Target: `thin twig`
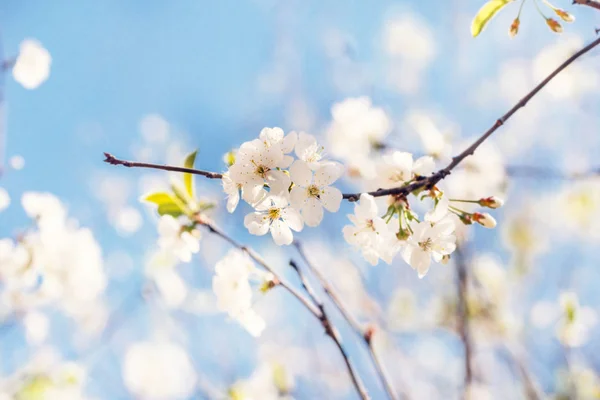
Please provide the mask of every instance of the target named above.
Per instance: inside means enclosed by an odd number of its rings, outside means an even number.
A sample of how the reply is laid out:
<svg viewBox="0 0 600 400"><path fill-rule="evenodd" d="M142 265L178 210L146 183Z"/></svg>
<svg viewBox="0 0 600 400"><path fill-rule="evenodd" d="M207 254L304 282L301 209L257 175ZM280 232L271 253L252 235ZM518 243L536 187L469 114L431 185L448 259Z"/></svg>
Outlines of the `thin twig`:
<svg viewBox="0 0 600 400"><path fill-rule="evenodd" d="M406 196L414 191L425 188L430 189L447 176L458 165L467 157L473 154L478 147L520 109L526 105L529 101L557 75L577 59L595 47L600 44L600 38L598 38L571 56L551 73L505 114L500 118L477 140L461 153L453 158L449 165L428 177L424 177L408 185L389 189L381 189L368 193L375 197L394 195L401 195ZM352 193L350 194L344 194L342 198L352 201L357 201L362 193Z"/></svg>
<svg viewBox="0 0 600 400"><path fill-rule="evenodd" d="M586 5L587 6L600 10L600 2L593 0L573 0L572 4Z"/></svg>
<svg viewBox="0 0 600 400"><path fill-rule="evenodd" d="M112 165L121 165L127 167L135 167L156 169L177 172L189 173L197 175L201 175L207 178L212 179L221 179L223 175L220 173L189 168L166 165L139 162L123 160L116 158L112 154L105 152L104 155L107 158L103 161Z"/></svg>
<svg viewBox="0 0 600 400"><path fill-rule="evenodd" d="M457 330L464 347L464 362L465 380L464 387L465 399L468 388L471 386L473 379L473 368L472 364L473 346L470 333L468 303L468 271L465 258L461 248L458 245L454 253L456 262L457 276L458 318L458 323Z"/></svg>
<svg viewBox="0 0 600 400"><path fill-rule="evenodd" d="M235 247L244 252L257 263L274 276L274 283L284 288L301 302L302 305L316 318L321 322L326 332L333 340L341 353L350 374L353 383L361 398L364 400L370 399L362 381L353 368L348 355L341 343L341 340L337 331L332 325L324 310L322 303L318 302L314 296L314 292L307 284L301 275L302 283L311 299L308 299L282 279L272 267L268 265L264 259L255 251L250 247L242 245L228 235L212 223L206 220L197 217L196 222L206 227L212 233L220 237Z"/></svg>
<svg viewBox="0 0 600 400"><path fill-rule="evenodd" d="M368 349L369 353L378 375L390 399L394 400L398 398L381 362L373 346L372 337L374 332L369 329L364 329L358 321L353 316L333 289L327 280L323 275L309 260L300 242L294 241L293 243L297 250L300 256L311 271L318 279L324 291L354 331L362 340ZM406 393L402 393L404 399L410 398Z"/></svg>
<svg viewBox="0 0 600 400"><path fill-rule="evenodd" d="M539 386L535 381L529 370L527 368L522 358L518 355L516 350L512 348L506 343L504 347L511 360L518 371L525 388L525 395L528 400L539 400L544 397Z"/></svg>
<svg viewBox="0 0 600 400"><path fill-rule="evenodd" d="M370 398L362 381L356 372L344 347L343 347L341 338L338 331L333 325L326 312L323 302L318 297L316 293L296 263L292 259L289 264L295 270L299 277L303 287L320 310L320 317L319 319L327 335L330 336L335 343L341 353L356 389L359 393L362 399L368 399Z"/></svg>
<svg viewBox="0 0 600 400"><path fill-rule="evenodd" d="M600 166L586 171L574 173L566 173L548 168L544 167L530 166L506 166L506 175L517 178L532 178L537 179L560 180L581 180L600 177Z"/></svg>
<svg viewBox="0 0 600 400"><path fill-rule="evenodd" d="M320 319L320 312L314 304L294 288L280 278L276 271L270 266L266 262L258 253L251 248L243 245L229 236L219 228L210 222L203 219L199 219L195 220L202 225L206 226L209 230L211 232L222 238L233 246L246 253L252 259L275 277L275 284L284 288L300 301L307 309L311 314Z"/></svg>

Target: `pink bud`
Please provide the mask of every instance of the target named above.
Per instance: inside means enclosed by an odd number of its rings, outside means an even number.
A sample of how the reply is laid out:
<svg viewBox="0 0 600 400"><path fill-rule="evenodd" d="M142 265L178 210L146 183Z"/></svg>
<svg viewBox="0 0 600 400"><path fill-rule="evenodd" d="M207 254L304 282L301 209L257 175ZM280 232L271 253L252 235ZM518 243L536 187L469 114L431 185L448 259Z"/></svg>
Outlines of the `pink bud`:
<svg viewBox="0 0 600 400"><path fill-rule="evenodd" d="M487 228L495 228L497 224L496 221L490 214L486 213L474 213L473 216L473 220L474 220L481 225Z"/></svg>
<svg viewBox="0 0 600 400"><path fill-rule="evenodd" d="M504 204L504 200L500 198L494 197L496 196L492 196L487 198L483 198L479 200L479 205L490 208L494 209L502 207Z"/></svg>

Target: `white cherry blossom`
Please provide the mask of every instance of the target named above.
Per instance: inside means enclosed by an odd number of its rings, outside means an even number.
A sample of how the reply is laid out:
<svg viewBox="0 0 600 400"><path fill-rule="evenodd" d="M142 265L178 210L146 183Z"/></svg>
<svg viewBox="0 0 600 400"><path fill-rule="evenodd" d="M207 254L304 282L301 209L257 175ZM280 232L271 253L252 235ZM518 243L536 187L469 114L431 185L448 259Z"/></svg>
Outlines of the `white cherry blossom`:
<svg viewBox="0 0 600 400"><path fill-rule="evenodd" d="M313 227L318 226L322 220L323 216L323 207L331 212L337 212L342 200L342 194L339 189L329 186L339 178L343 172L343 166L338 163L330 162L322 165L313 173L306 162L299 160L294 162L290 169L290 175L294 185L290 193L291 203L294 208L300 211L306 225Z"/></svg>
<svg viewBox="0 0 600 400"><path fill-rule="evenodd" d="M273 128L263 128L260 133L259 137L267 147L274 145L278 145L283 153L283 161L278 166L282 168L287 168L293 161L293 157L289 155L294 149L298 140L298 136L296 132L291 132L287 135L285 135L283 130L277 126Z"/></svg>
<svg viewBox="0 0 600 400"><path fill-rule="evenodd" d="M227 255L216 264L212 285L213 289L217 298L217 306L219 310L227 313L231 318L235 319L251 334L256 337L260 335L265 327L265 322L252 308L252 288L250 284L250 279L254 277L269 278L258 270L257 270L249 257L245 254L237 250L231 250Z"/></svg>
<svg viewBox="0 0 600 400"><path fill-rule="evenodd" d="M318 144L316 138L312 135L302 132L299 135L298 141L295 148L295 153L298 159L306 163L308 167L312 170L316 170L321 164L321 160L323 156L324 147Z"/></svg>
<svg viewBox="0 0 600 400"><path fill-rule="evenodd" d="M229 213L233 213L237 207L239 203L240 197L240 192L242 189L242 185L233 181L230 176L230 172L225 172L222 177L222 183L224 192L227 194L227 204L226 206Z"/></svg>
<svg viewBox="0 0 600 400"><path fill-rule="evenodd" d="M398 251L400 242L396 238L395 233L392 227L398 226L398 222L388 225L378 214L378 208L374 198L370 194L363 193L360 197L358 204L355 205L355 214L347 216L354 225L346 225L343 229L344 238L350 244L359 248L362 252L363 257L372 265L377 265L379 258L383 259L386 263L390 264L394 256Z"/></svg>
<svg viewBox="0 0 600 400"><path fill-rule="evenodd" d="M413 223L411 226L412 232L406 241L406 245L402 253L403 258L413 269L417 270L419 278L423 278L429 270L432 257L437 262L441 262L444 256L451 254L456 248L456 238L454 234L455 228L455 220L453 216L447 213L447 200L441 200L437 207L431 212L426 215L425 221Z"/></svg>
<svg viewBox="0 0 600 400"><path fill-rule="evenodd" d="M12 70L13 78L26 89L35 89L48 79L50 73L51 57L49 52L37 40L27 39L20 44L20 50L15 62Z"/></svg>
<svg viewBox="0 0 600 400"><path fill-rule="evenodd" d="M170 251L179 259L183 262L191 262L192 254L198 252L200 248L198 238L188 231L184 230L181 224L173 217L169 215L163 215L158 222L158 231L159 235L158 244L160 248Z"/></svg>
<svg viewBox="0 0 600 400"><path fill-rule="evenodd" d="M281 140L279 143L268 138L274 135L264 135L268 137L263 140L258 139L242 144L236 156L236 162L229 168L229 176L233 182L241 185L244 200L251 204L259 203L267 194L264 185L280 179L283 173L276 168L284 167L289 160L284 158L284 153L281 146Z"/></svg>
<svg viewBox="0 0 600 400"><path fill-rule="evenodd" d="M383 156L377 168L379 177L382 181L380 185L383 188L387 188L396 187L405 183L413 179L415 175L424 176L430 175L434 170L435 166L433 158L429 156L424 156L413 162L413 155L407 152L393 151L395 152Z"/></svg>
<svg viewBox="0 0 600 400"><path fill-rule="evenodd" d="M299 212L289 204L289 196L284 191L278 194L270 195L263 201L256 206L256 211L247 215L244 220L244 224L251 234L261 236L270 231L274 241L278 245L288 245L292 243L293 237L292 230L299 232L303 229L303 221Z"/></svg>

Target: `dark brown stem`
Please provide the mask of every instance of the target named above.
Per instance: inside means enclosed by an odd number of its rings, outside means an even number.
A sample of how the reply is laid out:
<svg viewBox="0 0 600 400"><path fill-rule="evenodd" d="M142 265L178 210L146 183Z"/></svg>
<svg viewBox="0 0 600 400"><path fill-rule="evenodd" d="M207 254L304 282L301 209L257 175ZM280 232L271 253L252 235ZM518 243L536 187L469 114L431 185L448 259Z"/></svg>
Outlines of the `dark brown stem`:
<svg viewBox="0 0 600 400"><path fill-rule="evenodd" d="M112 165L121 165L127 167L135 167L156 169L177 172L189 173L203 176L210 179L222 179L222 174L214 172L182 167L173 166L156 164L130 161L118 159L111 154L105 152L104 154L105 158L104 162L108 163Z"/></svg>
<svg viewBox="0 0 600 400"><path fill-rule="evenodd" d="M507 166L506 171L507 175L516 178L532 178L537 179L560 180L580 180L592 178L600 176L600 168L596 168L582 172L568 174L545 167L529 166Z"/></svg>
<svg viewBox="0 0 600 400"><path fill-rule="evenodd" d="M289 264L295 270L299 277L303 287L310 297L320 310L320 315L319 319L327 335L334 341L342 356L352 379L353 384L363 400L370 398L362 381L356 372L345 349L342 344L342 340L337 330L329 318L322 301L318 297L318 296L298 266L292 259Z"/></svg>
<svg viewBox="0 0 600 400"><path fill-rule="evenodd" d="M461 248L457 246L453 257L456 261L457 277L457 289L458 307L457 311L458 323L457 330L464 347L464 363L465 379L464 386L465 400L468 388L471 386L473 379L473 368L472 364L473 348L473 344L471 340L469 321L468 298L468 270L465 258Z"/></svg>
<svg viewBox="0 0 600 400"><path fill-rule="evenodd" d="M572 4L586 5L587 6L600 10L600 2L593 0L573 0Z"/></svg>
<svg viewBox="0 0 600 400"><path fill-rule="evenodd" d="M367 347L370 356L375 367L377 373L390 399L394 400L398 398L390 381L386 373L382 363L374 349L372 339L373 331L369 329L363 329L362 325L354 318L340 298L333 289L325 277L321 273L309 260L300 242L294 240L294 244L300 256L313 274L317 277L324 291L354 331L363 341ZM404 392L402 398L409 399L409 396Z"/></svg>
<svg viewBox="0 0 600 400"><path fill-rule="evenodd" d="M425 189L430 189L447 176L458 165L467 157L473 154L478 147L486 140L521 108L525 106L529 101L557 75L577 59L595 47L600 44L600 38L598 38L571 56L559 66L505 114L501 117L480 137L472 144L460 154L452 158L452 161L444 168L427 177L422 177L418 180L408 185L389 189L382 189L368 193L375 197L391 195L402 195L406 196L416 190ZM359 199L361 193L351 193L349 194L344 194L343 198L349 201L355 201Z"/></svg>

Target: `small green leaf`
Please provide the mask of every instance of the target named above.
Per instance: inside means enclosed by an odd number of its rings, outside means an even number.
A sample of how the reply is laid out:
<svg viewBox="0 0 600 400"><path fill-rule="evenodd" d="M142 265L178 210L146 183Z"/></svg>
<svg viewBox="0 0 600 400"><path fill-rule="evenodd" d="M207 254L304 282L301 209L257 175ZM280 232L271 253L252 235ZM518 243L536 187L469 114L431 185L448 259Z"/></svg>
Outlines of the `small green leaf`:
<svg viewBox="0 0 600 400"><path fill-rule="evenodd" d="M193 178L192 174L188 173L184 173L184 184L187 191L191 198L194 198L194 193ZM188 155L185 160L184 165L185 168L194 168L194 165L197 153L197 150Z"/></svg>
<svg viewBox="0 0 600 400"><path fill-rule="evenodd" d="M473 37L478 36L489 21L503 8L514 0L490 0L480 9L475 17L472 22L471 27L471 33Z"/></svg>
<svg viewBox="0 0 600 400"><path fill-rule="evenodd" d="M174 217L177 217L185 213L185 204L175 196L171 195L170 193L164 192L157 192L144 196L142 200L158 205L157 210L159 215L170 215Z"/></svg>

